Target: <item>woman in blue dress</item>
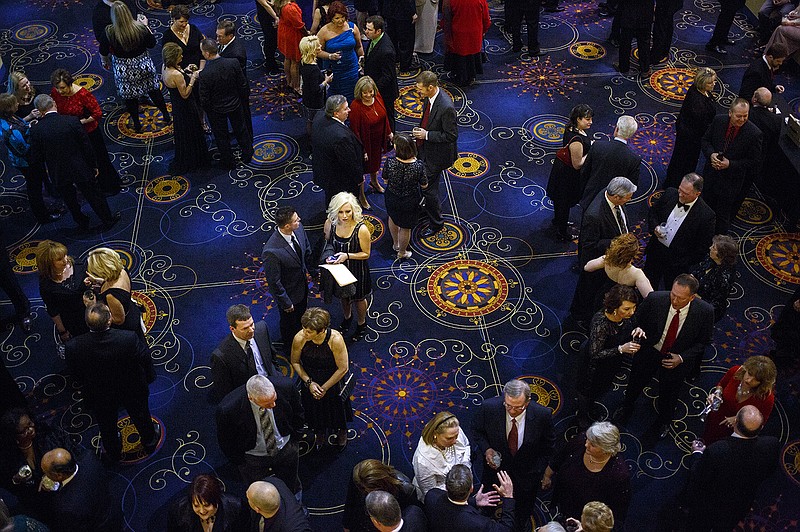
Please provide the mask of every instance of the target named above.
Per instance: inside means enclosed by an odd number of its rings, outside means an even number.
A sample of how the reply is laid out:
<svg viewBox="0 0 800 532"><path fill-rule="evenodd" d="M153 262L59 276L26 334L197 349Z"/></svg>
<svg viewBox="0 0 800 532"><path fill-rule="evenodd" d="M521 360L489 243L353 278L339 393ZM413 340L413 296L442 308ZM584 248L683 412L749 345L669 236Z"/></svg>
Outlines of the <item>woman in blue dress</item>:
<svg viewBox="0 0 800 532"><path fill-rule="evenodd" d="M319 30L318 36L322 51L318 54L323 61L323 68L332 69L333 77L329 87L328 95L339 94L345 96L351 102L354 97L355 84L359 76L359 65L363 58L364 52L358 27L348 20L348 14L347 9L343 3L337 0L331 3L327 11L328 23Z"/></svg>

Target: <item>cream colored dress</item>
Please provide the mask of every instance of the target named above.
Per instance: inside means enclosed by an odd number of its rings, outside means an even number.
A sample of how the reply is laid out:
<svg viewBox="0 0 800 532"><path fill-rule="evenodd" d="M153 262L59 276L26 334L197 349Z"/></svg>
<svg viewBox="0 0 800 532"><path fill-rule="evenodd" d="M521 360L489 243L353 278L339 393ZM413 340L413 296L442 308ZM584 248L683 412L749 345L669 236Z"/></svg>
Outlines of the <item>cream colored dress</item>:
<svg viewBox="0 0 800 532"><path fill-rule="evenodd" d="M417 20L415 26L415 41L414 52L419 53L428 54L433 52L438 20L439 0L416 0L416 6Z"/></svg>

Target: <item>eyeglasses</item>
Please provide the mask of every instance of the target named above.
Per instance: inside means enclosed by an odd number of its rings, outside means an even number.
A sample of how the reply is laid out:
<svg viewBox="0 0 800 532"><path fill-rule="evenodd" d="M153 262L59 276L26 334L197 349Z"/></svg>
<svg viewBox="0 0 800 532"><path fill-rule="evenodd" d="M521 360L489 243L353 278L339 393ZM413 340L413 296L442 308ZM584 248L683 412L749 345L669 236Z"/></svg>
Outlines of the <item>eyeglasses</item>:
<svg viewBox="0 0 800 532"><path fill-rule="evenodd" d="M503 403L507 410L512 411L521 411L525 409L528 405L529 401L524 404L520 406L511 405L506 402Z"/></svg>

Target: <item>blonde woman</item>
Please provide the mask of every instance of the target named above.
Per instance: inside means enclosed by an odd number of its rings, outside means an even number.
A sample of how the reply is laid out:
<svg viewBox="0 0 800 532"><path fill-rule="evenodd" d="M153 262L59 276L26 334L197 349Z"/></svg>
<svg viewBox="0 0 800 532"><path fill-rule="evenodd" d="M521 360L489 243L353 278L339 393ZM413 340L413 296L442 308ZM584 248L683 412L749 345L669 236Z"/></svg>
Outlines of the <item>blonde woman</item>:
<svg viewBox="0 0 800 532"><path fill-rule="evenodd" d="M131 280L118 253L110 248L101 247L89 252L87 263L87 283L97 290L99 300L105 301L112 313L112 326L117 328L136 332L146 344L140 310L137 303L131 299Z"/></svg>
<svg viewBox="0 0 800 532"><path fill-rule="evenodd" d="M14 71L9 75L7 92L14 95L18 102L19 106L17 110L14 114L25 121L28 122L41 117L41 113L35 108L33 101L36 95L36 91L24 72L18 71Z"/></svg>
<svg viewBox="0 0 800 532"><path fill-rule="evenodd" d="M378 181L377 173L380 168L382 155L388 151L388 146L393 137L388 119L387 111L381 96L373 79L368 76L363 76L357 81L354 91L354 99L351 105L351 111L349 116L350 128L361 142L364 150L364 171L370 175L370 190L381 195L385 190ZM365 194L363 179L360 185L360 200L363 209L371 209Z"/></svg>
<svg viewBox="0 0 800 532"><path fill-rule="evenodd" d="M323 74L317 62L317 55L321 49L318 37L314 34L301 38L299 46L301 61L299 71L303 96L302 101L306 120L307 134L311 136L312 124L315 116L325 105L327 89L333 77L333 73Z"/></svg>
<svg viewBox="0 0 800 532"><path fill-rule="evenodd" d="M447 474L454 465L459 464L470 466L471 453L469 440L461 429L459 419L447 410L436 414L425 426L412 460L414 475L413 484L417 488L420 500L424 500L426 493L433 488L445 489L445 479Z"/></svg>

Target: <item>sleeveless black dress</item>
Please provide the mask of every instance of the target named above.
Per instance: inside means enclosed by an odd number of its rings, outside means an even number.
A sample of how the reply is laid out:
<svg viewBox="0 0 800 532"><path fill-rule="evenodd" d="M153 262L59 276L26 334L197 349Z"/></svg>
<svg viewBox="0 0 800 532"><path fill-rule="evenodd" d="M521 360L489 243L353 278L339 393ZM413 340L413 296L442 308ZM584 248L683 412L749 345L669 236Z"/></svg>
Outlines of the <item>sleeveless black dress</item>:
<svg viewBox="0 0 800 532"><path fill-rule="evenodd" d="M306 420L311 428L316 431L328 429L346 429L346 423L353 420L352 411L349 398L343 402L338 395L338 382L332 389L328 390L321 400L314 399L307 387L303 387L301 391L301 398L305 414ZM318 345L311 341L307 341L301 349L300 362L306 372L314 382L321 385L325 383L337 369L334 355L329 345L332 329L328 329L323 343Z"/></svg>
<svg viewBox="0 0 800 532"><path fill-rule="evenodd" d="M208 162L208 149L199 115L196 98L191 97L184 99L177 88L168 88L172 107L175 154L174 158L169 165L169 173L175 175L182 174L200 167ZM196 93L197 87L194 87L192 94Z"/></svg>

